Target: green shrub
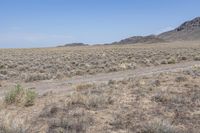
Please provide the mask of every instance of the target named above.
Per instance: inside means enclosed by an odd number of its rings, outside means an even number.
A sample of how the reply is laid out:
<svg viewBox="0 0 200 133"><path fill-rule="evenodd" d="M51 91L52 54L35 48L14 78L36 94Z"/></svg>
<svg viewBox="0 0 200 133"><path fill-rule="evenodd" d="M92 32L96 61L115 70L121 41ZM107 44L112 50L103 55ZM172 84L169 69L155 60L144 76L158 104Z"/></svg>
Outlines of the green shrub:
<svg viewBox="0 0 200 133"><path fill-rule="evenodd" d="M4 101L5 101L5 103L10 105L11 104L15 104L17 105L22 104L24 106L30 106L34 104L34 101L37 95L36 92L35 92L31 90L22 88L20 85L17 85L17 86L6 93Z"/></svg>
<svg viewBox="0 0 200 133"><path fill-rule="evenodd" d="M32 106L34 103L35 99L37 95L36 92L35 92L31 90L26 90L25 100L24 105L27 106Z"/></svg>
<svg viewBox="0 0 200 133"><path fill-rule="evenodd" d="M23 88L19 85L18 85L13 89L12 89L8 92L6 93L5 97L5 101L7 104L11 104L20 102L21 96L25 94L23 94L24 92Z"/></svg>

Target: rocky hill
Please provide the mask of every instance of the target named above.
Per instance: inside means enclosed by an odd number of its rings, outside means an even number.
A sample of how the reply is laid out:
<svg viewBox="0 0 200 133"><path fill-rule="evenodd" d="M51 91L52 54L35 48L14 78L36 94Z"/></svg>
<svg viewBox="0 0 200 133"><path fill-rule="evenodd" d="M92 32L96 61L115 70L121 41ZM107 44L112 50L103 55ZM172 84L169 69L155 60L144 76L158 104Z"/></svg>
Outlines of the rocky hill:
<svg viewBox="0 0 200 133"><path fill-rule="evenodd" d="M140 36L135 36L121 40L122 41L111 43L114 44L128 44L145 43L153 43L166 42L173 41L196 40L200 40L200 17L198 17L192 20L188 21L187 21L180 25L180 26L173 30L162 33L158 35Z"/></svg>
<svg viewBox="0 0 200 133"><path fill-rule="evenodd" d="M167 32L162 33L157 37L168 41L188 40L200 40L200 17L198 17L192 20L188 21L185 22L175 29Z"/></svg>

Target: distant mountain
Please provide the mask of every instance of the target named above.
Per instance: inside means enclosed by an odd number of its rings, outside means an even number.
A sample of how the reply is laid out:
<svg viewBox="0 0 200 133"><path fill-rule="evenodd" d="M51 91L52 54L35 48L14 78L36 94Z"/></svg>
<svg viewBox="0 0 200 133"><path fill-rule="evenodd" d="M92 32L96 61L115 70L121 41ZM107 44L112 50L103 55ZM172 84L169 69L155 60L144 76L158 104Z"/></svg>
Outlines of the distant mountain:
<svg viewBox="0 0 200 133"><path fill-rule="evenodd" d="M173 30L166 32L162 33L159 35L158 36L159 38L170 41L187 40L200 40L200 17L198 17L192 20L188 21L187 21L182 24L177 28Z"/></svg>
<svg viewBox="0 0 200 133"><path fill-rule="evenodd" d="M153 43L164 42L166 41L162 39L157 37L158 36L152 35L148 35L150 36L135 36L121 40L122 41L111 43L114 44L129 44L144 43Z"/></svg>
<svg viewBox="0 0 200 133"><path fill-rule="evenodd" d="M140 36L135 36L121 40L120 41L106 44L103 45L118 45L129 44L146 43L146 44L155 43L167 42L174 41L185 41L196 40L200 40L200 17L197 17L192 20L188 21L187 21L182 24L178 27L173 30L162 33L158 35ZM74 46L88 46L88 44L80 43L69 43L71 44L66 44L61 47Z"/></svg>
<svg viewBox="0 0 200 133"><path fill-rule="evenodd" d="M80 43L71 43L67 44L60 46L57 47L65 47L78 46L88 46L88 44Z"/></svg>
<svg viewBox="0 0 200 133"><path fill-rule="evenodd" d="M174 41L195 40L200 40L200 17L198 17L192 20L188 21L187 21L182 24L178 27L173 30L162 33L158 35L140 36L135 36L128 38L122 40L118 42L114 42L110 44L129 44L144 43L148 43L146 44L152 43L156 43L165 42Z"/></svg>

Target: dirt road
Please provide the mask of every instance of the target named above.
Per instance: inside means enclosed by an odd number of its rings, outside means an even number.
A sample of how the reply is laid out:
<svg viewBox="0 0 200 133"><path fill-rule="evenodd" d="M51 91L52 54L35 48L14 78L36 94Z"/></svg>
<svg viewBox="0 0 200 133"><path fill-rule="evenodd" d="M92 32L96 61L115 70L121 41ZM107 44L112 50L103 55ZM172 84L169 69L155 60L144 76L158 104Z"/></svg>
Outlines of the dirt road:
<svg viewBox="0 0 200 133"><path fill-rule="evenodd" d="M139 68L134 70L129 70L116 72L108 73L103 73L94 75L90 75L78 76L63 80L54 80L42 81L30 83L24 83L20 84L24 87L29 88L35 88L35 89L40 95L45 93L49 91L51 91L55 93L66 92L71 92L69 91L73 89L73 86L80 84L93 83L100 83L107 82L110 80L121 80L125 78L137 77L144 76L166 72L175 72L183 70L187 70L190 69L195 66L200 66L200 61L194 61L190 62L187 62L175 64L162 65L154 67ZM10 87L11 86L8 86L4 89L0 88L0 97L2 97L5 92L6 88Z"/></svg>

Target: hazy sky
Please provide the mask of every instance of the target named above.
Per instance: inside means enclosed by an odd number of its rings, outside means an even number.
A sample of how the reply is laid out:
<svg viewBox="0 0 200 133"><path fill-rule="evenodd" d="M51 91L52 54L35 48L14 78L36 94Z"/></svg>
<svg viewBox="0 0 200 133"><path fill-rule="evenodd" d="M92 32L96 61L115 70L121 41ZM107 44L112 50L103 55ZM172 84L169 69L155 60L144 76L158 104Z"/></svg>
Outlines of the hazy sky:
<svg viewBox="0 0 200 133"><path fill-rule="evenodd" d="M103 43L116 41L130 36L139 35L157 34L163 31L169 30L177 26L186 20L189 20L200 15L200 0L0 0L0 48L11 47L42 47L53 46L73 42L81 42L93 44L94 43Z"/></svg>

